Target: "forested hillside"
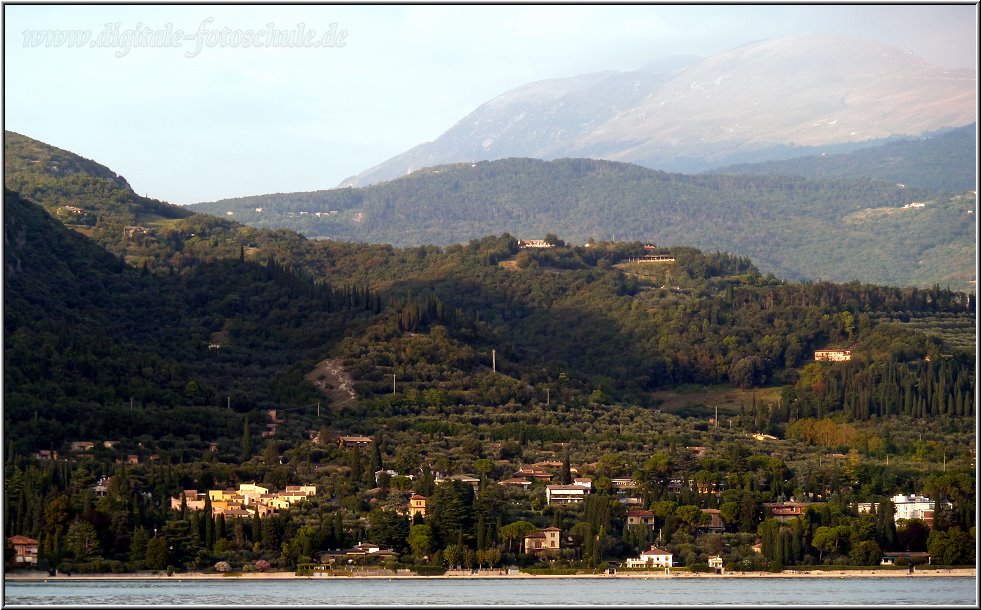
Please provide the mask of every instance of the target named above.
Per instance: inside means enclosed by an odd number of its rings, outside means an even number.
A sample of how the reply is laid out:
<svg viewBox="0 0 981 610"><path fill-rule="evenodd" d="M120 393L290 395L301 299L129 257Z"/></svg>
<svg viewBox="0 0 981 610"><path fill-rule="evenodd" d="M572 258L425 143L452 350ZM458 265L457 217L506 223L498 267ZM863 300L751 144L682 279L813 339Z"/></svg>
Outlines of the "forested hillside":
<svg viewBox="0 0 981 610"><path fill-rule="evenodd" d="M797 176L815 179L870 178L887 182L951 193L959 193L975 189L977 184L977 125L972 125L915 139L890 142L848 153L805 156L786 160L728 166L712 170L711 174Z"/></svg>
<svg viewBox="0 0 981 610"><path fill-rule="evenodd" d="M926 287L936 283L962 290L974 290L975 195L940 196L921 189L865 179L818 180L790 177L667 174L630 165L583 159L569 159L546 162L524 158L430 168L390 182L364 188L266 195L194 205L190 208L259 227L288 228L312 237L402 245L447 244L504 232L529 240L553 232L579 245L591 240L643 240L665 245L689 245L708 251L719 250L752 258L761 269L789 279L822 279ZM903 207L923 201L924 207Z"/></svg>
<svg viewBox="0 0 981 610"><path fill-rule="evenodd" d="M790 282L760 271L750 258L684 246L653 248L641 241L597 241L578 247L547 233L548 248L525 249L507 232L453 245L406 247L308 239L290 231L255 228L138 197L111 174L76 160L83 172L59 177L31 163L10 174L35 197L4 191L4 529L40 539L41 566L81 572L200 569L222 560L251 569L296 569L326 551L368 540L402 553L398 565L439 572L449 565L531 565L540 560L519 550L523 535L552 524L573 537L551 568L596 570L605 559L632 556L655 541L654 530L632 528L610 479L627 476L636 483L636 502L654 512L661 538L687 569L698 570L713 552L748 571L835 562L874 566L884 549L927 549L947 564L970 563L974 556L975 295L934 285L922 290L860 283ZM231 517L189 507L182 490L226 489L252 481L268 486L315 485L315 496L274 513ZM542 482L522 491L500 485L518 466L564 460L561 482L575 469L595 481L595 493L579 507L549 506ZM911 491L931 493L941 506L932 528L919 523L892 528L889 520L857 513L853 503ZM806 516L788 526L770 518L763 503L792 497L814 500ZM432 512L415 522L400 514L413 491L428 495ZM815 362L814 349L849 349L848 362ZM459 481L437 485L435 476L479 472L477 491ZM702 509L724 513L722 532L706 533ZM370 450L342 448L345 434L369 435ZM64 206L95 211L90 225L58 213ZM353 399L336 401L329 392L350 378ZM833 548L818 541L840 526L847 529ZM315 376L327 360L337 373ZM758 536L764 546L759 557L750 548Z"/></svg>
<svg viewBox="0 0 981 610"><path fill-rule="evenodd" d="M7 190L4 202L4 414L8 440L22 451L53 447L80 435L97 434L107 438L203 434L213 439L241 433L241 414L284 402L300 403L318 398L312 389L302 382L306 362L311 363L368 307L363 294L356 296L297 276L273 262L263 265L232 259L202 263L183 274L152 274L129 266L88 239L62 227L36 205ZM233 407L233 411L200 409L207 405Z"/></svg>

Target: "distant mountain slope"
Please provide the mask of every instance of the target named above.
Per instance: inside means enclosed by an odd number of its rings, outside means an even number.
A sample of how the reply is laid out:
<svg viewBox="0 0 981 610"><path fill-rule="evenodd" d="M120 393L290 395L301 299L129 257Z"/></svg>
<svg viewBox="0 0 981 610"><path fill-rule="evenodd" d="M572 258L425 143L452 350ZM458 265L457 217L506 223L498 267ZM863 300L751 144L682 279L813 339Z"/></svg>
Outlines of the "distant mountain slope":
<svg viewBox="0 0 981 610"><path fill-rule="evenodd" d="M362 186L395 178L432 165L520 156L546 159L585 157L625 161L668 171L695 172L741 162L770 160L831 151L843 145L855 146L898 135L915 135L947 127L958 127L976 122L976 72L967 70L945 70L884 44L833 36L801 35L750 44L694 63L691 57L668 66L623 73L610 72L532 83L505 93L477 108L432 142L427 142L344 181L340 186Z"/></svg>
<svg viewBox="0 0 981 610"><path fill-rule="evenodd" d="M522 238L542 237L549 231L577 244L591 239L652 240L664 245L682 244L751 257L761 269L788 278L825 278L838 281L891 282L903 285L929 285L956 275L950 286L973 291L974 265L963 259L947 260L937 248L955 247L966 252L975 250L974 197L935 200L929 191L869 180L820 181L783 177L668 174L628 164L571 158L549 162L527 159L512 159L432 168L393 181L361 189L348 188L317 192L267 195L200 204L190 208L260 227L295 229L309 237L406 245L459 243L488 234L507 232ZM848 223L844 220L867 209L891 210L890 215ZM931 200L926 207L904 208L908 203Z"/></svg>
<svg viewBox="0 0 981 610"><path fill-rule="evenodd" d="M711 174L798 176L817 179L866 177L888 182L955 193L975 189L977 182L977 134L976 123L961 128L912 140L897 141L844 154L829 154L809 156L786 160L728 166L712 170Z"/></svg>

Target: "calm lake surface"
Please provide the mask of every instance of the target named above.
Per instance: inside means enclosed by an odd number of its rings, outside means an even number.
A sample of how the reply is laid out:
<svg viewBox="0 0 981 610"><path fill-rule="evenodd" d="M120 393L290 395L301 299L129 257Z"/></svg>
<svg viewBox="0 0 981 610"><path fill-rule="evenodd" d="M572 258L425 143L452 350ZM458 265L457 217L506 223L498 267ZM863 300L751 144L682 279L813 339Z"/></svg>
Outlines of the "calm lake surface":
<svg viewBox="0 0 981 610"><path fill-rule="evenodd" d="M976 579L967 577L893 578L827 578L631 579L610 577L591 579L484 579L380 580L333 579L204 581L182 580L73 581L62 579L40 582L13 581L4 583L4 605L164 605L168 606L205 605L232 606L351 605L444 606L473 605L553 606L566 605L880 605L897 607L905 605L977 606Z"/></svg>

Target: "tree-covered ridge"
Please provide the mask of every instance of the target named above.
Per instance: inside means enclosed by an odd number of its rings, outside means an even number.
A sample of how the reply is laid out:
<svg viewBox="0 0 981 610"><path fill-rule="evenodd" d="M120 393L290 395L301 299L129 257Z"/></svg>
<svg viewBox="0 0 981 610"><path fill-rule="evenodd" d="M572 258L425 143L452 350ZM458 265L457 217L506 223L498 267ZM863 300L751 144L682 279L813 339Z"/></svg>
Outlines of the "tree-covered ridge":
<svg viewBox="0 0 981 610"><path fill-rule="evenodd" d="M4 162L5 186L42 205L51 213L67 223L113 233L122 233L125 227L188 217L193 214L184 208L137 195L125 179L109 169L90 160L6 130L4 145Z"/></svg>
<svg viewBox="0 0 981 610"><path fill-rule="evenodd" d="M54 178L64 178L78 174L99 178L111 183L116 188L130 190L130 186L125 179L108 168L96 162L79 156L66 150L60 149L17 133L4 130L4 175L29 173L34 174L45 174Z"/></svg>
<svg viewBox="0 0 981 610"><path fill-rule="evenodd" d="M974 124L914 140L901 140L847 153L812 155L785 160L734 165L711 170L711 174L800 176L815 179L870 178L887 182L951 193L959 193L976 188L977 179L977 125Z"/></svg>
<svg viewBox="0 0 981 610"><path fill-rule="evenodd" d="M653 240L665 245L685 244L707 250L720 250L751 257L764 270L792 279L806 278L926 286L939 282L960 289L971 289L975 270L967 255L975 250L974 196L940 197L931 191L863 178L815 180L795 177L668 174L627 164L585 159L564 159L548 162L527 158L429 168L389 182L364 188L266 195L200 204L191 207L217 216L232 212L231 218L253 226L290 228L310 237L407 245L461 243L482 235L506 232L526 239L554 232L577 244L595 240ZM916 202L928 202L925 207L903 207Z"/></svg>

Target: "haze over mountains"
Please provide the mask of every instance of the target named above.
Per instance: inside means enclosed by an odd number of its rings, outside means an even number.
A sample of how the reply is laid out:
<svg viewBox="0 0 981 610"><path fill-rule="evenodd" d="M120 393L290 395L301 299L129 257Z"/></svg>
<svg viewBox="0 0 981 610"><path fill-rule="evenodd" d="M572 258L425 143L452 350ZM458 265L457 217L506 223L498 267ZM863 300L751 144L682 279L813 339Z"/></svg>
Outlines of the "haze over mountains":
<svg viewBox="0 0 981 610"><path fill-rule="evenodd" d="M699 61L691 57L672 58L633 72L606 72L530 83L488 101L432 142L424 143L342 182L341 186L361 186L389 180L431 165L521 156L548 159L586 157L630 162L667 171L696 172L736 163L782 159L818 152L854 148L895 136L914 136L926 132L967 125L976 121L976 73L971 70L950 70L928 63L894 47L875 42L823 35L806 35L781 38L751 44Z"/></svg>

